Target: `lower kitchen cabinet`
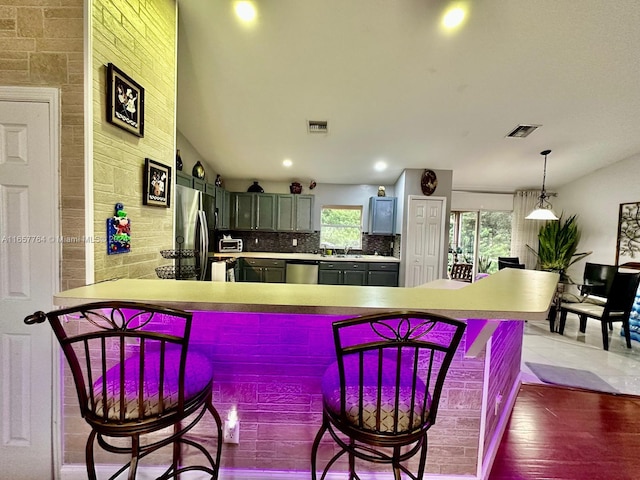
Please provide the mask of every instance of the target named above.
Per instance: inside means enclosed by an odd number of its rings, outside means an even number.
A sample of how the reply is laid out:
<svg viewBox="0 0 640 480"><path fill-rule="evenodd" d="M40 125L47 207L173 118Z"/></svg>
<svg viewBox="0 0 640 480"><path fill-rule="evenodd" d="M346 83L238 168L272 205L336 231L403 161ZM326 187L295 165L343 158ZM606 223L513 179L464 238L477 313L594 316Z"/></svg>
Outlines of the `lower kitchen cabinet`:
<svg viewBox="0 0 640 480"><path fill-rule="evenodd" d="M399 264L394 262L370 262L320 261L319 268L318 284L338 285L379 286L398 287L398 278Z"/></svg>
<svg viewBox="0 0 640 480"><path fill-rule="evenodd" d="M263 259L243 258L241 261L241 277L242 281L249 282L276 283L285 283L285 260L269 259Z"/></svg>
<svg viewBox="0 0 640 480"><path fill-rule="evenodd" d="M367 285L374 286L398 287L399 265L400 264L391 262L377 262L375 263L369 263L367 281Z"/></svg>
<svg viewBox="0 0 640 480"><path fill-rule="evenodd" d="M357 285L362 286L366 285L367 275L367 262L335 262L321 261L319 264L319 273L318 284L343 285Z"/></svg>

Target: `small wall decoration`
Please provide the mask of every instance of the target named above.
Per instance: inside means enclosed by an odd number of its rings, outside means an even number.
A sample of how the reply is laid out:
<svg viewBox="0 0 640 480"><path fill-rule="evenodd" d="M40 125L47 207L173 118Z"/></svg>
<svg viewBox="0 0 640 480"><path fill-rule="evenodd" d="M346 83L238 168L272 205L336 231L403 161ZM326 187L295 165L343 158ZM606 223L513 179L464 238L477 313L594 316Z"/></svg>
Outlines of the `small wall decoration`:
<svg viewBox="0 0 640 480"><path fill-rule="evenodd" d="M106 81L107 87L107 120L111 123L139 137L144 137L144 89L130 77L110 62L107 66L107 77Z"/></svg>
<svg viewBox="0 0 640 480"><path fill-rule="evenodd" d="M117 203L115 206L115 215L107 220L107 253L110 255L130 252L130 220L128 219L122 203Z"/></svg>
<svg viewBox="0 0 640 480"><path fill-rule="evenodd" d="M618 231L617 235L616 266L623 266L633 268L640 268L640 202L626 203L620 204L619 211Z"/></svg>
<svg viewBox="0 0 640 480"><path fill-rule="evenodd" d="M171 185L171 167L167 166L148 158L145 158L144 177L143 204L146 205L162 207L170 207Z"/></svg>
<svg viewBox="0 0 640 480"><path fill-rule="evenodd" d="M428 196L432 195L435 191L438 183L436 174L433 170L425 169L422 175L421 180L421 189L424 195Z"/></svg>

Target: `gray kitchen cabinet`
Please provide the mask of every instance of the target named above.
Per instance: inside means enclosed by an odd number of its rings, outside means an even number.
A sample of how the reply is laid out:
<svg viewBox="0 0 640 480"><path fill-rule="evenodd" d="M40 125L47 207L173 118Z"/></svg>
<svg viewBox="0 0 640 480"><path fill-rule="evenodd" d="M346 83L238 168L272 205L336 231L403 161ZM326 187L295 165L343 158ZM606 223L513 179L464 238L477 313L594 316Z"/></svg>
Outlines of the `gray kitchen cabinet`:
<svg viewBox="0 0 640 480"><path fill-rule="evenodd" d="M176 184L178 185L185 186L191 188L193 187L192 182L192 176L184 173L180 171L176 171Z"/></svg>
<svg viewBox="0 0 640 480"><path fill-rule="evenodd" d="M202 192L206 192L205 191L206 182L204 180L194 177L192 177L192 188L193 188Z"/></svg>
<svg viewBox="0 0 640 480"><path fill-rule="evenodd" d="M398 287L399 265L400 264L392 262L372 262L368 264L367 285L374 286Z"/></svg>
<svg viewBox="0 0 640 480"><path fill-rule="evenodd" d="M395 226L397 197L370 197L369 210L369 234L376 235L393 235L395 232Z"/></svg>
<svg viewBox="0 0 640 480"><path fill-rule="evenodd" d="M215 190L215 202L217 214L217 223L216 228L220 230L228 230L231 225L230 219L231 217L231 193L216 185Z"/></svg>
<svg viewBox="0 0 640 480"><path fill-rule="evenodd" d="M263 259L243 258L241 261L241 277L242 281L249 282L276 283L285 283L285 261L276 259Z"/></svg>
<svg viewBox="0 0 640 480"><path fill-rule="evenodd" d="M284 194L276 195L277 204L276 225L276 231L303 232L313 232L313 215L314 195Z"/></svg>
<svg viewBox="0 0 640 480"><path fill-rule="evenodd" d="M367 262L345 262L341 261L337 262L321 261L319 264L318 284L343 285L358 285L362 286L366 285L367 275Z"/></svg>
<svg viewBox="0 0 640 480"><path fill-rule="evenodd" d="M248 193L235 193L232 195L233 203L233 229L238 230L257 230L274 231L276 226L276 194L254 193L246 192Z"/></svg>

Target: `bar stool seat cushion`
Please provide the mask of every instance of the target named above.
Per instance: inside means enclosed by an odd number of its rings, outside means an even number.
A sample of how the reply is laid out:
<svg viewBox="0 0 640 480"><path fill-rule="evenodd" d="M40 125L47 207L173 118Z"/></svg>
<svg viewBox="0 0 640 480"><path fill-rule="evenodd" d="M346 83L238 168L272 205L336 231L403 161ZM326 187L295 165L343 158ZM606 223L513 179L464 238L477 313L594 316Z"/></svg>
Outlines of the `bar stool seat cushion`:
<svg viewBox="0 0 640 480"><path fill-rule="evenodd" d="M426 389L424 383L418 379L415 388L415 404L412 409L412 396L414 389L412 383L413 377L410 371L403 372L400 384L398 402L398 429L394 429L394 414L396 402L396 394L395 375L383 374L381 388L378 388L377 367L365 368L362 391L362 419L360 419L360 381L357 375L358 367L349 368L348 363L355 363L359 360L354 356L343 359L345 363L346 421L356 427L374 432L387 433L406 433L423 426L423 419L427 417L431 402L430 394L425 402L424 393ZM340 382L338 365L335 361L326 371L322 379L322 389L323 399L327 411L336 418L340 418L341 409ZM380 408L380 425L377 427L377 412L378 396L381 395ZM383 372L395 372L395 368L385 368ZM376 359L369 358L364 361L376 362ZM396 362L386 357L385 362Z"/></svg>
<svg viewBox="0 0 640 480"><path fill-rule="evenodd" d="M144 359L143 400L142 404L143 412L140 412L140 357L136 355L129 357L124 362L125 394L125 420L134 420L158 415L162 411L167 412L178 407L179 397L179 383L180 349L167 349L165 360L165 376L162 387L162 396L164 408L160 407L160 356L158 352L146 353ZM185 405L202 393L212 381L213 371L211 360L201 353L189 351L187 355L184 384L185 388ZM121 419L119 406L121 365L116 364L106 372L106 386L107 418L117 421ZM89 399L89 409L101 418L105 417L103 406L104 402L103 389L103 377L94 382L95 396L95 407L91 407L91 399Z"/></svg>

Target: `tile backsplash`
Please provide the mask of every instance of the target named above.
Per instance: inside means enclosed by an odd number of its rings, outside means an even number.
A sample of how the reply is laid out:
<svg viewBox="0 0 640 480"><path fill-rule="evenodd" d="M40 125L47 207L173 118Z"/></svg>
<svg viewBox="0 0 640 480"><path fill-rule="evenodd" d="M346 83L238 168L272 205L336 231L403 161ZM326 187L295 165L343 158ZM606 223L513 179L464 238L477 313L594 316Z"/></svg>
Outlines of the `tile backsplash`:
<svg viewBox="0 0 640 480"><path fill-rule="evenodd" d="M224 233L234 238L243 239L244 251L255 252L304 253L320 253L320 232L316 231L312 233L288 232L229 231ZM399 256L399 247L400 235L373 235L363 234L362 241L362 250L353 250L353 252L368 255L378 254L388 256ZM221 237L221 232L215 232L214 236L215 240L212 246L216 251L218 242ZM294 240L298 241L297 246L293 246Z"/></svg>

